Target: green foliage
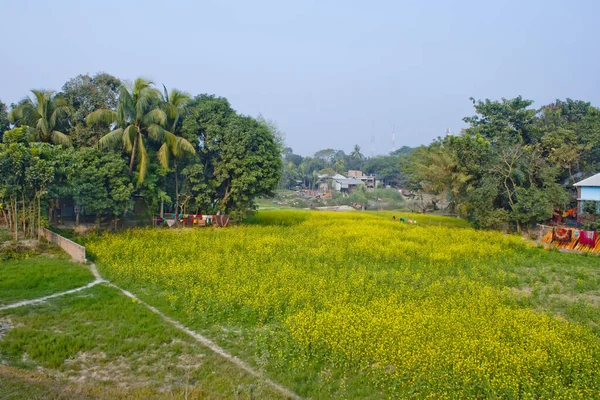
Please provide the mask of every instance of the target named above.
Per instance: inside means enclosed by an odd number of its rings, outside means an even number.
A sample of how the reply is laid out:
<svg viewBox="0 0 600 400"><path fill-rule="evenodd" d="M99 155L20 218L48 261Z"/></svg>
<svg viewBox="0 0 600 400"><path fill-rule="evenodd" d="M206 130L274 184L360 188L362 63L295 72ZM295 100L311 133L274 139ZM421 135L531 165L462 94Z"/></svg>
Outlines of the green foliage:
<svg viewBox="0 0 600 400"><path fill-rule="evenodd" d="M64 133L68 127L69 123L69 117L73 115L73 110L62 95L56 95L53 91L35 90L31 90L35 98L26 98L19 103L19 105L12 110L10 116L11 122L19 126L30 126L35 140L48 143L59 144L67 147L71 145L71 139Z"/></svg>
<svg viewBox="0 0 600 400"><path fill-rule="evenodd" d="M87 127L85 119L88 114L99 109L106 109L115 110L117 105L119 93L119 88L121 84L120 80L106 73L99 73L92 77L88 74L84 75L79 75L65 83L62 88L62 94L69 105L74 111L72 118L73 127L71 131L70 135L76 147L91 146L95 145L98 141L109 129L108 124L97 124Z"/></svg>
<svg viewBox="0 0 600 400"><path fill-rule="evenodd" d="M89 127L98 124L114 124L116 128L101 138L98 144L103 147L120 147L130 155L129 171L132 172L135 163L138 168L138 185L142 183L146 177L150 162L148 154L151 143L164 147L156 153L159 161L163 168L168 169L168 154L181 154L185 152L194 152L191 144L182 138L178 138L171 130L178 122L178 114L174 115L173 107L178 108L182 103L178 102L181 96L172 95L179 98L177 105L165 106L166 111L161 108L161 94L157 89L152 87L153 82L138 77L131 88L121 85L116 111L109 109L99 109L89 114L85 119Z"/></svg>
<svg viewBox="0 0 600 400"><path fill-rule="evenodd" d="M590 201L584 201L583 208L583 212L580 217L582 222L582 227L587 230L591 230L600 231L600 202Z"/></svg>
<svg viewBox="0 0 600 400"><path fill-rule="evenodd" d="M9 122L7 109L6 105L2 102L0 100L0 143L2 143L3 139L3 135L5 131L9 130Z"/></svg>
<svg viewBox="0 0 600 400"><path fill-rule="evenodd" d="M197 145L198 161L193 162L183 170L184 179L182 196L190 198L190 209L218 210L242 216L254 209L254 201L258 196L271 196L280 179L282 166L280 141L270 125L245 116L238 116L225 99L202 95L194 99L183 122L182 135Z"/></svg>
<svg viewBox="0 0 600 400"><path fill-rule="evenodd" d="M576 173L600 166L593 156L597 150L597 136L600 131L600 120L597 116L598 112L587 103L568 100L543 107L541 111L530 108L532 101L518 97L510 100L494 101L478 101L472 100L478 115L464 119L472 125L459 136L447 136L417 150L401 162L402 169L410 176L411 188L446 198L453 209L460 215L467 215L477 227L503 227L508 221L520 231L522 225L529 225L546 220L552 216L554 208L564 209L574 202L574 190L564 182L572 184Z"/></svg>
<svg viewBox="0 0 600 400"><path fill-rule="evenodd" d="M131 210L133 205L131 199L134 189L127 172L127 168L125 163L118 154L103 152L97 149L89 148L83 148L74 154L68 175L68 181L72 188L72 195L77 204L81 207L85 207L88 211L100 214L107 214L115 216L122 215L124 211Z"/></svg>
<svg viewBox="0 0 600 400"><path fill-rule="evenodd" d="M29 143L29 129L25 125L6 132L4 136L4 144L0 144L0 209L12 232L17 236L19 230L24 234L32 237L36 235L36 229L44 225L45 221L41 216L41 203L49 191L55 179L56 163L53 157L59 147L44 143Z"/></svg>

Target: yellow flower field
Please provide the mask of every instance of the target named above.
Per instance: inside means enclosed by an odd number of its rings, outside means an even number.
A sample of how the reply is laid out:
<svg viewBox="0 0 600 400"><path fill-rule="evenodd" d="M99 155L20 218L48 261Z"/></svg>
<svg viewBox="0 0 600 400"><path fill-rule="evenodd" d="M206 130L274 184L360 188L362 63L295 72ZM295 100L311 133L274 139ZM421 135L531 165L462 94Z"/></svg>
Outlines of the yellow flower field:
<svg viewBox="0 0 600 400"><path fill-rule="evenodd" d="M164 311L183 315L198 329L216 333L219 328L239 332L241 354L253 363L253 354L264 356L268 374L304 396L316 398L600 398L600 339L590 328L522 306L510 288L519 278L510 267L538 249L529 248L519 237L444 225L456 223L441 218L410 224L392 221L389 215L287 211L261 212L246 225L223 229L177 230L138 230L103 236L86 244L105 275L128 288L149 287L171 301Z"/></svg>

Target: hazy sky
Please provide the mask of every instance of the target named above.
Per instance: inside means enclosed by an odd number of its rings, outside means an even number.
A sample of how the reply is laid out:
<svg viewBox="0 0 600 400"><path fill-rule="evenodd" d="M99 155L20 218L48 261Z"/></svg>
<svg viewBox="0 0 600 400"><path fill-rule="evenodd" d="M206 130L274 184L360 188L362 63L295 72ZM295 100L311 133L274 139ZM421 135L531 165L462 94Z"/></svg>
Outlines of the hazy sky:
<svg viewBox="0 0 600 400"><path fill-rule="evenodd" d="M59 89L67 80L80 74L104 71L126 80L142 76L192 94L209 93L227 97L236 111L255 116L260 113L277 123L286 136L286 144L304 156L326 147L348 151L358 143L366 154L371 155L371 132L375 134L375 153L391 152L391 131L395 123L396 146L426 144L449 128L455 133L465 126L461 118L474 114L468 97L497 99L523 95L541 106L557 98L582 99L600 107L600 22L600 1L392 1L240 1L56 1L0 0L0 32L4 45L0 57L0 99L6 103L17 102L33 88Z"/></svg>

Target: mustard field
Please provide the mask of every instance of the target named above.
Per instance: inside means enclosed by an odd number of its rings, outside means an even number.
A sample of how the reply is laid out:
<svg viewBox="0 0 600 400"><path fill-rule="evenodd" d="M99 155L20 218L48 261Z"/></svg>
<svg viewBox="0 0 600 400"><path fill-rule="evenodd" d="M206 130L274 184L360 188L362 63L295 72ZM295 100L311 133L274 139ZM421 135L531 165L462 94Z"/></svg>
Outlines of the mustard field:
<svg viewBox="0 0 600 400"><path fill-rule="evenodd" d="M392 214L285 211L265 211L250 219L245 225L222 229L176 230L137 230L101 236L85 244L105 276L133 291L158 308L213 338L216 342L305 398L506 398L513 399L600 398L600 314L596 300L600 281L600 259L545 251L524 242L520 237L470 229L455 220L437 217L409 216L416 224L392 221Z"/></svg>

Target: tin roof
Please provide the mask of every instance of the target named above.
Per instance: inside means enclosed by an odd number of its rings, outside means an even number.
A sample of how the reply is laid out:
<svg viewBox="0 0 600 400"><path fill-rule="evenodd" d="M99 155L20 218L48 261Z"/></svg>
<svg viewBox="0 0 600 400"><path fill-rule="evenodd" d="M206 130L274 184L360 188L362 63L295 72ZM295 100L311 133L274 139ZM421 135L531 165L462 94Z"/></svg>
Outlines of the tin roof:
<svg viewBox="0 0 600 400"><path fill-rule="evenodd" d="M574 186L585 186L600 187L600 173L597 174L592 176L588 178L574 184Z"/></svg>

